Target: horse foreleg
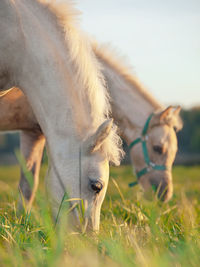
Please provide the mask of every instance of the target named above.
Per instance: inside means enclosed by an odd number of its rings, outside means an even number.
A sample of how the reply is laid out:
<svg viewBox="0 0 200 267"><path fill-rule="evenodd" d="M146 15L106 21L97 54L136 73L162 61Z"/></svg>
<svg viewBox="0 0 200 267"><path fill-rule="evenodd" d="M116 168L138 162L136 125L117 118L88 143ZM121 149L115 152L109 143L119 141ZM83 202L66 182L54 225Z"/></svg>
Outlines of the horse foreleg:
<svg viewBox="0 0 200 267"><path fill-rule="evenodd" d="M40 128L29 104L25 96L19 88L13 88L4 92L0 92L0 130L7 131L20 130L24 131L20 135L21 141L20 149L27 162L27 166L30 171L32 171L34 179L32 188L30 187L28 182L21 169L21 177L19 187L25 200L28 209L30 209L35 196L36 191L38 186L39 178L39 174L41 163L43 151L45 143L45 139L41 132ZM19 206L22 207L22 201L20 201Z"/></svg>
<svg viewBox="0 0 200 267"><path fill-rule="evenodd" d="M27 168L33 173L33 187L30 186L29 183L22 170L21 171L21 176L19 186L19 188L25 200L26 207L29 212L30 210L38 187L39 181L39 175L42 157L45 144L45 140L44 136L40 133L36 132L22 131L20 137L20 149L22 154L26 160L27 164ZM22 207L22 201L19 206Z"/></svg>

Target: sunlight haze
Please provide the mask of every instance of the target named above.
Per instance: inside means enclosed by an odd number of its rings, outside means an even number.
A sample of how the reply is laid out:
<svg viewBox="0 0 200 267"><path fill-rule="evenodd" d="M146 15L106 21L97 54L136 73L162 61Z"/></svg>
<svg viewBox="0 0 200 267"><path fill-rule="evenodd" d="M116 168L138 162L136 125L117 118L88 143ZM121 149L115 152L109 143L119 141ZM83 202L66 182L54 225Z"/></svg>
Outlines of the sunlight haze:
<svg viewBox="0 0 200 267"><path fill-rule="evenodd" d="M165 104L180 104L187 108L196 105L200 105L200 36L199 32L200 26L200 0L171 0L167 1L153 0L106 0L97 1L87 0L79 0L76 5L82 12L81 24L83 29L102 43L111 43L128 61L133 68L134 72L149 91L159 100Z"/></svg>

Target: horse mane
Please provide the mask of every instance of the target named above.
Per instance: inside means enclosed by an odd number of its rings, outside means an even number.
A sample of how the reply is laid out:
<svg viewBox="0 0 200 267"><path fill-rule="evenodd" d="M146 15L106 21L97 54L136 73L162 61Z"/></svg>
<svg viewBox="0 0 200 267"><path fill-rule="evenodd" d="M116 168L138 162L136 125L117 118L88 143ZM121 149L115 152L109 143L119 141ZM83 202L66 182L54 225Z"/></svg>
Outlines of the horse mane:
<svg viewBox="0 0 200 267"><path fill-rule="evenodd" d="M136 88L138 93L145 99L153 105L156 109L160 109L162 107L160 103L157 101L151 95L144 87L133 73L132 68L129 63L125 62L127 61L125 57L120 55L117 52L115 48L114 48L109 44L105 44L101 45L97 44L97 42L93 40L92 43L92 47L98 59L104 62L112 68L124 78L128 83L132 85L132 87Z"/></svg>
<svg viewBox="0 0 200 267"><path fill-rule="evenodd" d="M127 62L126 64L125 58L117 53L113 47L109 44L99 45L98 44L95 40L92 40L92 47L98 59L108 65L113 69L120 75L130 84L135 88L137 89L137 91L140 95L154 106L156 110L160 112L163 108L161 104L153 97L151 95L143 86L139 81L137 77L131 72L132 68ZM170 126L174 127L178 130L179 130L183 127L182 121L180 116L178 115L179 116L174 116L172 117L170 122Z"/></svg>
<svg viewBox="0 0 200 267"><path fill-rule="evenodd" d="M37 0L41 3L47 7L51 13L55 15L65 34L66 43L70 59L74 67L74 72L77 77L72 78L76 80L76 84L80 82L80 85L75 87L79 89L78 92L83 100L86 95L89 100L90 105L91 103L91 112L95 114L93 120L97 119L98 114L100 118L102 115L102 110L104 115L108 116L110 111L109 98L108 94L104 86L104 80L103 76L100 71L100 67L92 51L92 49L88 39L84 33L80 29L78 21L80 13L75 7L74 1L68 0L62 0L58 1L54 0Z"/></svg>
<svg viewBox="0 0 200 267"><path fill-rule="evenodd" d="M74 78L79 99L82 104L88 102L90 109L88 113L90 118L87 128L89 130L91 129L96 130L99 125L108 118L111 110L109 100L109 96L105 86L104 78L101 72L101 68L92 50L89 40L83 32L79 29L78 20L80 13L74 6L74 1L68 0L62 0L58 1L54 0L36 0L47 8L50 12L55 15L65 34L66 43L68 50L70 59L75 71L76 77L72 77ZM121 140L117 133L117 129L114 125L109 136L102 147L103 152L105 152L108 159L115 164L118 165L123 154L121 147Z"/></svg>

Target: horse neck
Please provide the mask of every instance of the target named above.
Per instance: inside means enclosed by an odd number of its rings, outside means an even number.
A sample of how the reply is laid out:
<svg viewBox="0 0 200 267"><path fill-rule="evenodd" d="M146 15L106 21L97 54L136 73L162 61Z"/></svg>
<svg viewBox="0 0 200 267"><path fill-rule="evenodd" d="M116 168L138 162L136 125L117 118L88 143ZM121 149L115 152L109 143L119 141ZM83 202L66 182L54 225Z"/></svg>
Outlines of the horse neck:
<svg viewBox="0 0 200 267"><path fill-rule="evenodd" d="M24 92L28 100L46 138L49 149L49 154L50 162L54 163L59 171L62 178L70 180L77 176L76 170L77 168L76 163L81 141L78 135L73 114L75 105L72 101L73 98L70 92L74 87L72 67L69 60L64 37L55 27L47 26L48 17L45 17L45 9L39 10L35 10L35 4L28 8L24 5L24 1L15 0L16 13L13 6L6 7L5 14L11 14L13 17L13 21L6 20L6 16L0 16L0 35L3 33L4 36L0 36L0 50L0 62L3 62L10 71L9 79L13 82L11 86L17 86ZM15 41L5 28L5 24L4 18L8 24L10 34L13 30ZM8 2L3 0L0 3L1 10L1 3ZM34 34L31 33L34 26ZM33 2L28 0L29 5ZM70 169L70 173L65 173ZM37 17L33 16L37 13ZM44 11L44 17L42 16ZM4 31L1 31L2 27Z"/></svg>
<svg viewBox="0 0 200 267"><path fill-rule="evenodd" d="M141 134L141 130L144 126L147 119L150 114L155 111L162 108L161 104L155 100L152 96L145 91L133 76L128 75L123 75L118 69L114 67L104 58L100 58L98 54L100 60L103 65L103 73L106 79L109 90L112 100L112 106L113 116L115 120L119 126L122 132L122 136L129 145L135 137Z"/></svg>
<svg viewBox="0 0 200 267"><path fill-rule="evenodd" d="M17 86L21 88L26 95L41 126L43 131L51 132L52 128L52 120L57 124L57 131L61 132L69 133L69 135L77 135L76 129L81 129L84 133L89 131L89 124L93 126L95 118L93 113L90 118L91 111L90 101L81 102L79 93L85 87L78 79L75 68L69 57L69 46L63 34L63 30L58 27L57 18L43 7L39 7L37 1L28 0L16 1L14 6L10 5L6 7L6 11L14 18L10 21L9 30L17 33L14 40L13 38L5 40L6 46L11 49L7 52L13 56L5 58L6 64L12 69L13 77L7 77L13 80L12 86ZM53 109L49 108L49 103L53 103ZM66 126L75 123L71 128ZM34 35L31 33L34 26ZM102 115L103 118L103 111L99 111ZM5 37L8 30L6 28ZM14 51L14 55L10 52ZM76 90L77 86L80 90ZM79 112L80 108L82 112Z"/></svg>

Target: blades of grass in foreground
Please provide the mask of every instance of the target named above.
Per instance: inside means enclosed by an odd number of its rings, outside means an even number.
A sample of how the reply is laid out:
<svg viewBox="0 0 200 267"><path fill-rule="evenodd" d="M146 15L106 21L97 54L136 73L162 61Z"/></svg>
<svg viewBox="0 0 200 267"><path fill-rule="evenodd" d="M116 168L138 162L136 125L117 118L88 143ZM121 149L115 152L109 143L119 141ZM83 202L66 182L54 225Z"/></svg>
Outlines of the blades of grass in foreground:
<svg viewBox="0 0 200 267"><path fill-rule="evenodd" d="M120 176L117 180L117 185L118 189L108 193L102 209L100 233L94 238L85 234L71 233L66 226L64 222L68 212L73 207L70 207L68 211L63 207L74 200L67 197L63 200L61 207L60 215L55 229L47 201L43 193L39 191L33 208L29 218L25 213L17 217L14 203L15 199L9 190L6 192L8 198L1 193L0 197L5 201L0 208L0 266L53 266L80 266L95 267L107 266L111 267L122 266L135 266L139 267L153 266L157 267L164 266L188 266L195 267L199 265L200 259L200 200L199 196L200 188L200 181L195 178L196 173L200 172L200 167L194 167L194 180L193 177L193 168L177 168L178 172L174 171L174 185L175 197L167 204L162 204L158 202L149 202L145 201L140 197L133 195L127 187L127 179L132 180L131 173L128 166L123 166L118 169L114 168L116 176L119 170ZM185 176L189 175L190 179L186 181L182 180L183 174L183 170ZM2 170L6 173L6 167ZM183 183L187 183L185 187ZM81 200L76 199L77 202Z"/></svg>

